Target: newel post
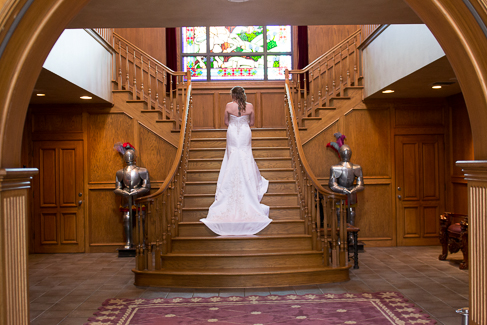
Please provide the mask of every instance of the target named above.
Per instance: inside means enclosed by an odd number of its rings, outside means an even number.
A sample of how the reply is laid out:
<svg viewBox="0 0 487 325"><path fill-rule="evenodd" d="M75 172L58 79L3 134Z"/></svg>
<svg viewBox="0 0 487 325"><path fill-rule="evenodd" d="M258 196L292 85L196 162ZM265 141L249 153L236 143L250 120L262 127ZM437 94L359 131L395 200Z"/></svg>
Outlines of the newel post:
<svg viewBox="0 0 487 325"><path fill-rule="evenodd" d="M32 177L39 172L34 168L13 168L11 169L0 169L0 302L0 324L29 324L28 274L28 236L27 221L29 205L28 203L29 199L28 195Z"/></svg>
<svg viewBox="0 0 487 325"><path fill-rule="evenodd" d="M469 319L471 324L487 324L487 287L484 282L487 277L487 173L487 161L459 161L455 164L463 169L465 178L468 182L468 210L469 222L468 229L469 235L468 239L469 253Z"/></svg>

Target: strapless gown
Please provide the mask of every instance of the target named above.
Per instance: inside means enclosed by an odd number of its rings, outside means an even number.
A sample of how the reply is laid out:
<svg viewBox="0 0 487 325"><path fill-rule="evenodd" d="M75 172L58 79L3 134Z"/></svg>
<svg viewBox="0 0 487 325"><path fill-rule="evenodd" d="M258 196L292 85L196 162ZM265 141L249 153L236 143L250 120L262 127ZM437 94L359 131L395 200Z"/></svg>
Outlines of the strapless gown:
<svg viewBox="0 0 487 325"><path fill-rule="evenodd" d="M252 153L251 140L252 135L249 123L249 115L238 117L230 114L226 138L227 139L226 148L218 179L215 200L209 209L208 216L204 219L199 220L218 235L253 235L261 231L272 221L269 217L269 206L260 203L263 196L267 191L269 182L261 175Z"/></svg>

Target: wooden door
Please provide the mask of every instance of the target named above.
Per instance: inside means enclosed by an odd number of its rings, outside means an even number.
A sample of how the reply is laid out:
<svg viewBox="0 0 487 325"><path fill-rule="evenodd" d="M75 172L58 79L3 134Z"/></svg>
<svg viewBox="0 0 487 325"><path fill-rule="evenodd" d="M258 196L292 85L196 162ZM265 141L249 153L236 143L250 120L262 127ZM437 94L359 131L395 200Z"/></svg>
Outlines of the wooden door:
<svg viewBox="0 0 487 325"><path fill-rule="evenodd" d="M416 135L414 136L395 136L396 205L397 213L397 244L401 246L420 245L439 245L439 215L444 211L444 154L443 135Z"/></svg>
<svg viewBox="0 0 487 325"><path fill-rule="evenodd" d="M83 150L82 141L34 141L34 162L39 171L39 175L34 178L34 252L39 253L63 253L84 252L84 224L83 165Z"/></svg>

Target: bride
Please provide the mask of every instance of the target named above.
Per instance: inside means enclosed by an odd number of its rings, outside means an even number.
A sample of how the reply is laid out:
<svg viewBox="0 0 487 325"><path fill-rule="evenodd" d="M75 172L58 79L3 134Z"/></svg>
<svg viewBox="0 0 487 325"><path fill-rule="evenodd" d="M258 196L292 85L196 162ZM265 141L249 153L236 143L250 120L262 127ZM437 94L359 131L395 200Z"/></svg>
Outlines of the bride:
<svg viewBox="0 0 487 325"><path fill-rule="evenodd" d="M225 123L228 127L227 132L227 144L218 179L215 200L209 209L207 218L201 220L206 226L219 235L252 235L261 231L272 221L269 217L269 207L259 202L267 191L269 182L261 175L252 154L251 141L251 131L250 126L254 126L255 116L253 105L246 102L246 94L242 87L237 86L231 89L232 101L226 105L225 114Z"/></svg>

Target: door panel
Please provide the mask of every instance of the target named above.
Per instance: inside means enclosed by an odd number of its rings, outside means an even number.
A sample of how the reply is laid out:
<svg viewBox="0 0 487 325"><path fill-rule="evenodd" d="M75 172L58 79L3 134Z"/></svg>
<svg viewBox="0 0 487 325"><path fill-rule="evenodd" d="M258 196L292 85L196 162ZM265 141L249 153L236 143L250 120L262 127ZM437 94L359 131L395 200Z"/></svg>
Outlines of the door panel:
<svg viewBox="0 0 487 325"><path fill-rule="evenodd" d="M68 253L84 251L84 211L83 204L79 205L78 201L83 199L82 195L83 183L83 150L82 141L34 141L34 161L40 172L39 178L34 178L34 252L39 253Z"/></svg>
<svg viewBox="0 0 487 325"><path fill-rule="evenodd" d="M395 157L397 226L397 245L434 245L439 244L439 214L444 208L444 166L443 137L439 135L420 135L416 136L395 136Z"/></svg>
<svg viewBox="0 0 487 325"><path fill-rule="evenodd" d="M44 207L54 207L57 205L56 196L56 187L51 184L56 182L56 148L39 148L38 152L40 162L37 166L39 167L40 188L41 206Z"/></svg>

